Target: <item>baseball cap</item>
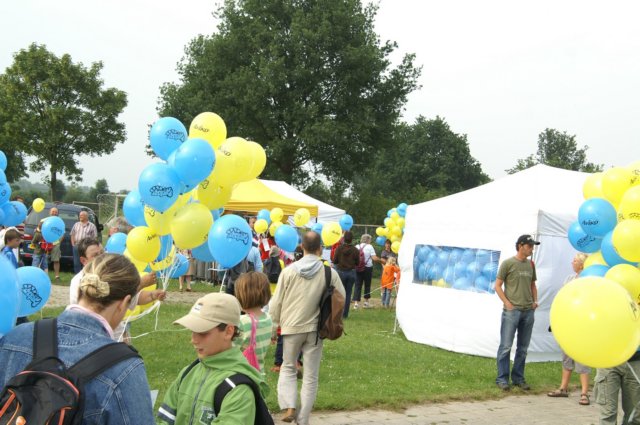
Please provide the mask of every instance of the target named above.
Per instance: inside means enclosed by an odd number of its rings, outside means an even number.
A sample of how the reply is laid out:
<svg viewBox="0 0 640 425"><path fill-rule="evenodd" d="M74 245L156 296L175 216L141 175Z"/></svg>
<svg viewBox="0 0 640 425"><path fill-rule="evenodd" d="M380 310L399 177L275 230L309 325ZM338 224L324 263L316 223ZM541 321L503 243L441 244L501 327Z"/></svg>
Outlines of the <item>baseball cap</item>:
<svg viewBox="0 0 640 425"><path fill-rule="evenodd" d="M525 234L526 235L521 235L518 239L516 243L516 245L526 244L527 245L540 245L540 242L533 239L531 235Z"/></svg>
<svg viewBox="0 0 640 425"><path fill-rule="evenodd" d="M174 324L179 324L192 331L199 333L206 332L221 324L228 324L238 326L240 321L241 308L239 302L234 296L224 293L210 293L198 299L188 314L174 322Z"/></svg>

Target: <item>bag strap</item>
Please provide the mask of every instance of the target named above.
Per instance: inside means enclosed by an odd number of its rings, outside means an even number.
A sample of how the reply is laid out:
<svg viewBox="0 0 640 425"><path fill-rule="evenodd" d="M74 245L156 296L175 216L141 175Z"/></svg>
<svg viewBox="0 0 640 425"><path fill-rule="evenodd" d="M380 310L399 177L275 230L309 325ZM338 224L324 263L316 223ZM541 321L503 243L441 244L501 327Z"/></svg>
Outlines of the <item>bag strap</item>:
<svg viewBox="0 0 640 425"><path fill-rule="evenodd" d="M57 318L45 318L35 322L34 326L33 341L33 346L34 350L33 355L33 362L34 362L48 358L56 358L58 355L57 328Z"/></svg>
<svg viewBox="0 0 640 425"><path fill-rule="evenodd" d="M112 366L130 358L140 357L137 351L129 345L122 343L114 342L101 347L84 357L71 367L68 372L70 376L80 381L88 382Z"/></svg>
<svg viewBox="0 0 640 425"><path fill-rule="evenodd" d="M183 380L188 374L196 365L200 363L200 359L197 358L186 368L180 377L178 388Z"/></svg>
<svg viewBox="0 0 640 425"><path fill-rule="evenodd" d="M241 373L237 373L224 379L217 387L214 393L214 399L213 406L216 417L219 415L222 403L227 394L237 386L240 385L248 385L252 390L254 394L256 409L256 417L258 412L259 400L261 400L262 396L256 383L247 376Z"/></svg>

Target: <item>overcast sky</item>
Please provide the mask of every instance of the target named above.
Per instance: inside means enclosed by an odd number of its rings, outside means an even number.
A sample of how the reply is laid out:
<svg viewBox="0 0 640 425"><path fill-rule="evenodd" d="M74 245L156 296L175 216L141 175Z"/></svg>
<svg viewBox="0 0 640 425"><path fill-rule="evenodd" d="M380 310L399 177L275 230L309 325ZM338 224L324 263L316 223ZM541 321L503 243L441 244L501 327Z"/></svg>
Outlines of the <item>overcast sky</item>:
<svg viewBox="0 0 640 425"><path fill-rule="evenodd" d="M395 59L408 52L417 53L416 63L423 66L421 89L410 96L404 118L411 123L419 114L431 119L437 115L445 118L455 132L467 134L472 154L492 178L501 177L517 160L535 152L538 133L549 127L577 135L579 146L589 145L588 160L608 166L625 165L640 158L640 36L637 23L640 5L633 1L479 1L381 0L376 25L381 40L395 40L399 46ZM97 179L106 178L112 191L135 188L140 170L153 161L144 154L148 125L157 119L156 108L160 84L177 80L175 66L182 56L185 44L199 33L210 34L215 30L216 22L211 13L216 2L209 0L189 0L185 2L138 0L60 0L1 1L0 8L3 24L0 28L0 72L12 63L13 53L33 42L44 44L57 55L69 53L75 61L105 63L102 74L106 87L116 87L128 93L128 105L121 117L127 128L128 139L110 155L99 158L81 157L85 185L93 185Z"/></svg>

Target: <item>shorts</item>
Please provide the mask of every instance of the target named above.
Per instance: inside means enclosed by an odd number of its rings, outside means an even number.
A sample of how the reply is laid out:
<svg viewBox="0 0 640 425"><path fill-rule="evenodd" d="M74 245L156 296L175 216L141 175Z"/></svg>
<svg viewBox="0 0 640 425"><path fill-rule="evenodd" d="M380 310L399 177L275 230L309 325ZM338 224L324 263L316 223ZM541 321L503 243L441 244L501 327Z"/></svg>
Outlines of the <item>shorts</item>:
<svg viewBox="0 0 640 425"><path fill-rule="evenodd" d="M562 363L563 369L567 370L574 371L579 374L587 374L591 372L590 368L580 363L576 362L571 358L563 352L562 359Z"/></svg>
<svg viewBox="0 0 640 425"><path fill-rule="evenodd" d="M54 245L50 253L49 254L49 258L51 262L59 262L61 258L61 248L59 244L58 245Z"/></svg>

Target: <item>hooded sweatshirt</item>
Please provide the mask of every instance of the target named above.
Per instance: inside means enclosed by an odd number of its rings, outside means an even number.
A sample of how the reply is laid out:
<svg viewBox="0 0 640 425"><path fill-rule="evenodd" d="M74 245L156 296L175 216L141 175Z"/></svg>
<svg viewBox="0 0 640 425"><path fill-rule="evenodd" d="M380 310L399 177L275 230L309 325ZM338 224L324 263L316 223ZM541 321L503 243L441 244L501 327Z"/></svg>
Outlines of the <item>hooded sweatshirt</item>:
<svg viewBox="0 0 640 425"><path fill-rule="evenodd" d="M274 326L280 326L282 335L306 333L317 331L320 310L319 305L326 284L325 275L322 259L316 255L306 254L303 258L283 270L278 280L275 293L269 305L269 310ZM339 276L335 270L331 269L331 285L344 296L345 291Z"/></svg>
<svg viewBox="0 0 640 425"><path fill-rule="evenodd" d="M233 347L225 351L203 359L180 381L186 367L182 369L176 380L172 383L158 412L159 423L172 425L203 424L253 424L256 410L255 400L253 392L248 385L239 385L230 391L223 400L218 417L214 414L213 402L216 389L223 380L237 373L245 374L258 385L264 398L268 393L269 389L259 372L249 364L238 348Z"/></svg>

